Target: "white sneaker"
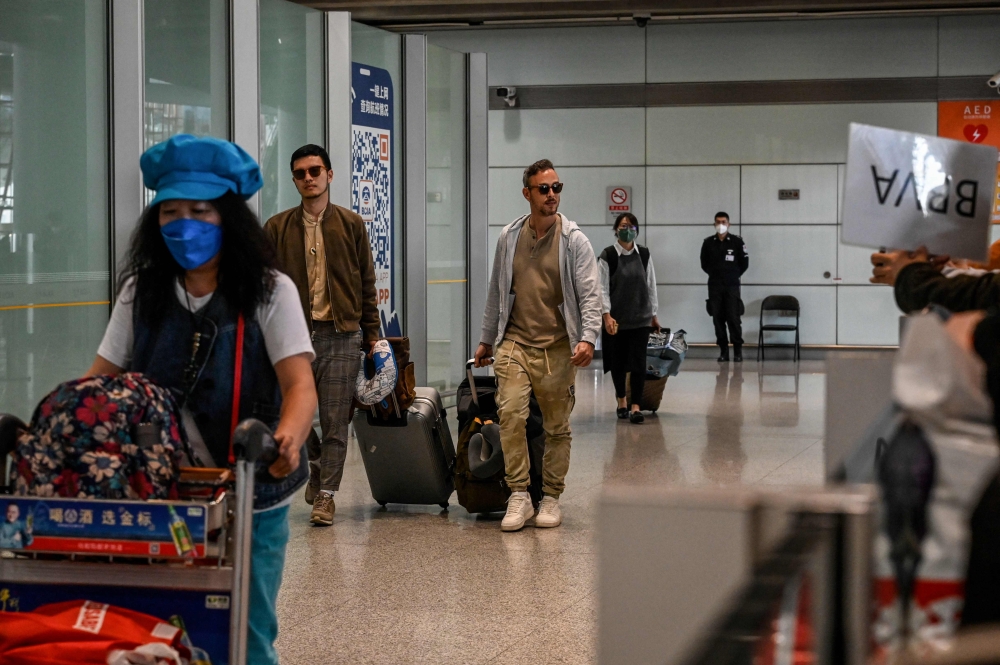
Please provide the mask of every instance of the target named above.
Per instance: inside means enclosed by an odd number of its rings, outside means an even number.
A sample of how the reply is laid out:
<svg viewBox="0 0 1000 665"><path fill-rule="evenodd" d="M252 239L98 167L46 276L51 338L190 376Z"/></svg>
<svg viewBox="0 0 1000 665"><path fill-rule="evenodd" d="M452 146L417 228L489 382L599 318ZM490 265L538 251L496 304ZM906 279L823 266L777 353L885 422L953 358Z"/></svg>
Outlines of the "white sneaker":
<svg viewBox="0 0 1000 665"><path fill-rule="evenodd" d="M501 523L501 530L506 532L521 530L525 525L526 521L534 515L534 510L531 499L527 492L513 492L508 500L507 511Z"/></svg>
<svg viewBox="0 0 1000 665"><path fill-rule="evenodd" d="M545 528L558 527L561 523L561 510L557 499L551 496L545 495L540 503L538 513L535 519L535 526Z"/></svg>

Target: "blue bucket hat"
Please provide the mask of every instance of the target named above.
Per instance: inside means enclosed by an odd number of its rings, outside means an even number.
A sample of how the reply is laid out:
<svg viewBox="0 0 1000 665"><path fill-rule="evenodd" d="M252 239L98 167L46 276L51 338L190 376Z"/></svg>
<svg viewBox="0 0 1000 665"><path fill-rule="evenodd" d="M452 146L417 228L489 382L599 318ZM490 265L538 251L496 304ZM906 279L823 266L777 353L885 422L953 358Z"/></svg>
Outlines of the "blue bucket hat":
<svg viewBox="0 0 1000 665"><path fill-rule="evenodd" d="M210 137L197 137L186 134L178 134L150 148L143 153L140 159L143 181L146 187L157 192L150 206L171 199L215 200L227 192L233 192L246 200L262 188L263 180L259 167L255 160L239 146L231 142Z"/></svg>

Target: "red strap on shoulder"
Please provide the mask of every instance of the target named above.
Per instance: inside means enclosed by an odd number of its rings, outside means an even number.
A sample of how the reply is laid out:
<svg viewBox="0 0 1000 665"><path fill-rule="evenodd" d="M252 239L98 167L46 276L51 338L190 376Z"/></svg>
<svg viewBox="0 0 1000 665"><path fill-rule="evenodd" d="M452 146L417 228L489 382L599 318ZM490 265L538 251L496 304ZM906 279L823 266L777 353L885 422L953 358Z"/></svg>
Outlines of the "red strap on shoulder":
<svg viewBox="0 0 1000 665"><path fill-rule="evenodd" d="M239 416L241 396L243 353L245 322L244 316L241 312L238 317L236 335L235 362L233 386L233 400L232 407L228 463L233 466L236 462L233 447L233 435L239 422Z"/></svg>

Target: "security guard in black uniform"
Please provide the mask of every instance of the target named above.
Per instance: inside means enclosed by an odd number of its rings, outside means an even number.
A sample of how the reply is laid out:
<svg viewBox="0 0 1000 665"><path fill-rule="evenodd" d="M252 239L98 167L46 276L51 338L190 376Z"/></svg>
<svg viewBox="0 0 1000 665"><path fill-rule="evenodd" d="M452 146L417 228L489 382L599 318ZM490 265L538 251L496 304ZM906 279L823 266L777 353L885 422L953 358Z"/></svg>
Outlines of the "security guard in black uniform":
<svg viewBox="0 0 1000 665"><path fill-rule="evenodd" d="M703 271L709 275L707 309L713 320L718 344L721 350L718 362L729 362L727 327L733 345L735 362L742 362L742 340L741 317L744 310L740 292L740 279L749 267L749 257L743 240L738 236L729 233L729 215L725 212L718 212L715 217L716 234L705 239L701 251L701 264Z"/></svg>

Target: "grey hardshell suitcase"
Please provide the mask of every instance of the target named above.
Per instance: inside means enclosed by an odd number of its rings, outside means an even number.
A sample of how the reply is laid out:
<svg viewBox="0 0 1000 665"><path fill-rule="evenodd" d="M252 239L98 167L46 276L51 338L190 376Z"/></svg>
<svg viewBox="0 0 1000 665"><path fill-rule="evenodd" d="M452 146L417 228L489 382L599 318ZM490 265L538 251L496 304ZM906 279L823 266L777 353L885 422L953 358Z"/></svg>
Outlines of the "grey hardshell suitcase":
<svg viewBox="0 0 1000 665"><path fill-rule="evenodd" d="M418 386L415 400L408 410L406 426L385 425L370 419L365 411L357 411L353 421L354 427L373 497L382 507L389 503L418 504L438 504L446 509L454 488L453 465L456 454L451 434L445 418L445 411L437 389Z"/></svg>

